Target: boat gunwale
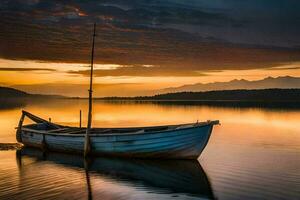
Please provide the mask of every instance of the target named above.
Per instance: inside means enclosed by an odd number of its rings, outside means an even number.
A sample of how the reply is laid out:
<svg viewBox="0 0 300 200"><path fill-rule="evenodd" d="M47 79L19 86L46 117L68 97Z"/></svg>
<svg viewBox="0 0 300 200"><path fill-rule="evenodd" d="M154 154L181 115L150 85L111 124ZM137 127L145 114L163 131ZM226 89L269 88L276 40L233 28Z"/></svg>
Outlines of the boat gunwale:
<svg viewBox="0 0 300 200"><path fill-rule="evenodd" d="M213 120L213 121L194 123L183 124L175 125L156 126L142 127L135 127L115 128L100 128L103 129L116 129L114 130L123 129L141 129L150 128L171 127L177 127L191 125L195 125L192 127L184 127L177 129L169 129L161 131L151 131L139 133L139 132L116 133L90 133L90 136L122 136L126 135L127 136L132 135L136 135L157 134L162 133L175 132L185 130L198 128L212 125L216 125L219 124L219 120ZM82 137L84 137L86 133L78 134L60 133L50 132L42 130L36 130L31 128L27 128L25 127L33 124L29 124L29 125L22 126L22 131L32 132L34 133L47 135L60 136ZM74 128L79 129L81 128L75 127L70 127L68 128ZM67 128L69 127L67 126L63 126ZM93 128L96 129L98 128Z"/></svg>

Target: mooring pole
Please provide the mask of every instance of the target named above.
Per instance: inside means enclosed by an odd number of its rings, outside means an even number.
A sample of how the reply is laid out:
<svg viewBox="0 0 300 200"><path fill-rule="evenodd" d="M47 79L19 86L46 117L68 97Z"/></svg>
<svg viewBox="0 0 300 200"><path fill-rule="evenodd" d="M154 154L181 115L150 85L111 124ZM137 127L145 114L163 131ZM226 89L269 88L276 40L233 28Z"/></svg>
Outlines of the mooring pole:
<svg viewBox="0 0 300 200"><path fill-rule="evenodd" d="M84 151L84 155L85 157L89 154L91 149L90 144L90 140L89 135L91 127L92 117L92 97L93 73L94 54L95 39L96 34L96 23L94 23L93 41L92 46L91 64L90 76L90 80L89 97L89 101L88 118L87 127L86 131L85 140Z"/></svg>

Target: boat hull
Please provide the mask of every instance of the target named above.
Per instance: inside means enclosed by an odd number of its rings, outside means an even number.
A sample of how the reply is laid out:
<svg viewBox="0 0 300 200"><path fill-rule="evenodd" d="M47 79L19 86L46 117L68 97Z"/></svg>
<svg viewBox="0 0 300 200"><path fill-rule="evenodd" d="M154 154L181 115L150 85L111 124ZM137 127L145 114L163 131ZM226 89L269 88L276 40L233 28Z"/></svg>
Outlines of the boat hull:
<svg viewBox="0 0 300 200"><path fill-rule="evenodd" d="M197 159L207 144L211 134L214 124L207 123L209 124L175 130L171 130L151 133L151 132L131 134L90 134L91 151L90 153L94 155L105 156L131 157L148 158L180 159ZM53 151L70 153L83 154L84 150L85 134L64 134L44 133L40 133L33 130L21 130L20 139L25 146L36 147Z"/></svg>

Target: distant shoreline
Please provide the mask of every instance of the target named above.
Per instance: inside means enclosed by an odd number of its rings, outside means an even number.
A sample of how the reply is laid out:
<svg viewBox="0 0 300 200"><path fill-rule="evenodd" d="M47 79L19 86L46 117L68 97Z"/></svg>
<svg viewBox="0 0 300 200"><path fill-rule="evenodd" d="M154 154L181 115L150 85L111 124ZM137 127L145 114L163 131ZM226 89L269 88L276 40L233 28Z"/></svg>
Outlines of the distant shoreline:
<svg viewBox="0 0 300 200"><path fill-rule="evenodd" d="M209 106L232 107L253 107L276 108L283 108L300 109L300 89L263 89L261 90L228 90L218 91L196 92L186 92L163 94L151 96L137 97L112 97L94 98L95 101L106 101L120 103L124 102L143 103L154 103L164 105L205 105ZM85 98L78 98L81 99L87 99Z"/></svg>
<svg viewBox="0 0 300 200"><path fill-rule="evenodd" d="M211 106L234 107L255 107L278 108L300 108L300 89L267 89L247 90L224 90L200 92L185 92L162 94L151 96L125 97L95 97L93 101L103 101L119 103L127 102L138 103L154 103L164 105L206 105ZM5 89L9 91L9 95L5 95L5 90L2 91L2 95L0 97L0 109L5 109L15 107L23 107L28 104L36 102L40 103L41 102L49 101L54 100L86 100L86 97L69 97L50 95L29 94L15 89Z"/></svg>
<svg viewBox="0 0 300 200"><path fill-rule="evenodd" d="M100 99L105 100L137 100L142 101L146 100L157 101L199 101L206 102L204 101L215 102L221 102L219 101L228 102L300 102L300 89L273 89L243 90L219 90L215 91L195 92L182 92L174 93L160 94L152 96L125 97L112 97L94 98L98 100Z"/></svg>

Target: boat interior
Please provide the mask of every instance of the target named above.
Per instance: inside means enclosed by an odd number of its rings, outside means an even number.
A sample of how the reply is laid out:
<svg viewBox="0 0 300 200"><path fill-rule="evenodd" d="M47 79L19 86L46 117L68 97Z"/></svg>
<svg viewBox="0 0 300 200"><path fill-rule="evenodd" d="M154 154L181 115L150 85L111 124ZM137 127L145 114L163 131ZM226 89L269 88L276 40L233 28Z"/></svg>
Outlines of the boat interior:
<svg viewBox="0 0 300 200"><path fill-rule="evenodd" d="M66 126L57 124L51 122L36 116L26 111L22 111L23 113L21 118L19 126L21 126L23 130L40 133L66 134L84 134L87 128ZM118 128L91 128L89 134L108 134L133 133L137 134L140 133L155 132L159 132L173 130L189 128L211 124L219 124L219 121L209 121L204 122L199 122L187 124L171 125L160 126L140 127ZM27 117L36 123L26 125L22 125L23 121L25 117Z"/></svg>
<svg viewBox="0 0 300 200"><path fill-rule="evenodd" d="M125 133L138 133L157 132L180 129L185 128L189 128L194 127L199 125L199 123L194 123L190 124L172 125L163 126L141 127L119 128L91 128L90 133L91 134L106 134ZM54 127L52 123L48 123L44 122L42 123L38 123L26 125L22 126L22 129L29 130L33 130L36 132L50 133L63 134L82 134L86 132L86 128L63 126L55 124L56 126L55 125Z"/></svg>

